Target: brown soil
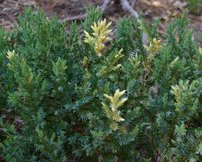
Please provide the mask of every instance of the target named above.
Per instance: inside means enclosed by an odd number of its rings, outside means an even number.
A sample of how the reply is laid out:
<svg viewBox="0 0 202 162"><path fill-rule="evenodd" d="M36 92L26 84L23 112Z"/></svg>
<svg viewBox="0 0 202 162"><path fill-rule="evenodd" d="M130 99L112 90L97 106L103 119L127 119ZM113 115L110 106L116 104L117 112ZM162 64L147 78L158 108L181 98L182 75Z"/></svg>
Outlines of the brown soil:
<svg viewBox="0 0 202 162"><path fill-rule="evenodd" d="M54 15L58 15L61 20L69 20L82 18L82 15L84 15L87 7L91 5L97 6L101 6L104 0L0 0L0 26L8 30L13 29L17 17L23 13L23 10L27 7L31 7L35 8L39 7L43 9L46 13L49 18ZM164 30L168 22L173 18L180 15L184 11L186 10L187 6L186 2L182 0L137 0L137 3L134 8L145 20L151 21L154 17L158 17L161 21L160 32ZM121 17L128 13L124 13L120 5L116 5L113 0L111 0L110 4L109 4L104 12L104 16L111 20L115 22ZM197 11L199 13L194 15L190 13L189 16L190 22L190 27L195 31L196 39L198 39L199 32L202 32L202 11ZM202 4L198 4L201 5L200 10L202 7Z"/></svg>

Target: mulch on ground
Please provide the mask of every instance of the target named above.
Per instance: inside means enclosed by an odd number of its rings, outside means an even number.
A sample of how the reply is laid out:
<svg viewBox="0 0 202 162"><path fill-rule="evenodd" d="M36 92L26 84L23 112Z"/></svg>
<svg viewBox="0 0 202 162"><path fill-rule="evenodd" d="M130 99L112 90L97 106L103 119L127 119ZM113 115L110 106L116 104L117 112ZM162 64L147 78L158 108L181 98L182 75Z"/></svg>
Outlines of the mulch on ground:
<svg viewBox="0 0 202 162"><path fill-rule="evenodd" d="M0 27L7 29L5 30L10 30L14 27L17 17L22 14L25 8L29 7L36 8L40 7L45 11L48 17L53 17L51 16L56 15L63 21L69 21L77 19L78 20L83 18L87 8L91 5L97 6L101 6L104 0L0 0ZM164 31L166 26L170 20L177 16L181 15L185 11L187 7L187 3L181 0L138 0L134 8L145 20L151 21L155 17L159 18L161 22L160 26L159 31L160 32ZM113 0L111 0L110 4L109 4L104 12L104 16L108 18L109 20L114 22L118 21L120 17L122 17L128 13L124 13L120 5L116 5ZM195 32L195 39L198 39L199 32L202 32L202 11L197 15L195 15L190 13L188 17L189 17L190 21L190 26Z"/></svg>

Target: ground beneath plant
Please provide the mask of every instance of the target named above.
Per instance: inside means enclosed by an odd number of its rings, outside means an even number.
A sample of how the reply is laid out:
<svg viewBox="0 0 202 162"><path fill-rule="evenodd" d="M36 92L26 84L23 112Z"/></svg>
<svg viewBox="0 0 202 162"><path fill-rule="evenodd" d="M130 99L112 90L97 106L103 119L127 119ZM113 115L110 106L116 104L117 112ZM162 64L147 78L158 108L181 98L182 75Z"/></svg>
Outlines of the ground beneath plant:
<svg viewBox="0 0 202 162"><path fill-rule="evenodd" d="M78 20L83 19L87 8L91 5L97 6L101 6L104 0L0 0L0 26L7 30L11 30L14 26L16 22L16 18L21 15L26 7L38 8L39 7L43 9L46 13L48 17L53 17L51 16L56 15L63 21L67 21L69 22L73 20ZM177 16L179 16L185 11L187 7L187 3L183 0L138 0L134 8L144 19L150 21L156 17L160 19L161 23L159 30L160 33L164 31L166 26L170 20ZM121 16L128 15L122 9L120 5L116 5L113 0L111 0L110 4L109 4L104 12L104 16L111 21L117 22ZM201 3L197 14L193 14L189 13L190 26L194 31L194 38L198 40L199 38L199 33L202 32L202 3Z"/></svg>

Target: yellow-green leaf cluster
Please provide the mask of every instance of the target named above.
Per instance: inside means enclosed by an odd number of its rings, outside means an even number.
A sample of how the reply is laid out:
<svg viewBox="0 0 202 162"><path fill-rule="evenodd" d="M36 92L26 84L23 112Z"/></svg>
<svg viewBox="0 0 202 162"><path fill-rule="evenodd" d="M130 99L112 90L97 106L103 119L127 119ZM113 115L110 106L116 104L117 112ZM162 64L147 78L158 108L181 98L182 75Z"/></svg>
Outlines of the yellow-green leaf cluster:
<svg viewBox="0 0 202 162"><path fill-rule="evenodd" d="M122 67L122 65L120 64L116 64L118 63L120 59L124 57L124 54L122 52L123 50L121 49L115 56L110 59L107 59L107 64L101 68L99 72L98 73L99 76L106 77L106 75L112 72L113 71L115 72L116 71Z"/></svg>
<svg viewBox="0 0 202 162"><path fill-rule="evenodd" d="M105 44L104 44L105 42L110 40L110 37L108 35L113 31L109 29L111 25L111 22L107 24L106 21L106 19L102 20L101 20L96 23L94 21L94 25L90 27L93 29L93 32L91 36L87 31L84 31L85 35L85 42L91 45L95 44L94 45L94 49L97 55L99 56L103 55L101 54L104 48L105 48Z"/></svg>
<svg viewBox="0 0 202 162"><path fill-rule="evenodd" d="M111 119L113 121L111 125L111 127L113 130L117 130L118 128L117 122L120 122L125 120L125 119L121 117L120 112L118 109L127 101L127 98L125 98L119 99L124 95L125 91L126 90L122 91L121 92L118 88L115 93L114 96L112 96L105 94L104 95L108 100L109 98L110 104L110 106L109 106L104 103L102 103L103 107L102 107L107 118Z"/></svg>
<svg viewBox="0 0 202 162"><path fill-rule="evenodd" d="M10 61L15 55L15 51L14 50L12 51L8 51L7 53L7 57Z"/></svg>
<svg viewBox="0 0 202 162"><path fill-rule="evenodd" d="M145 46L146 49L148 53L153 54L159 52L162 47L161 42L161 40L156 40L158 39L154 38L153 39L149 44L149 46Z"/></svg>

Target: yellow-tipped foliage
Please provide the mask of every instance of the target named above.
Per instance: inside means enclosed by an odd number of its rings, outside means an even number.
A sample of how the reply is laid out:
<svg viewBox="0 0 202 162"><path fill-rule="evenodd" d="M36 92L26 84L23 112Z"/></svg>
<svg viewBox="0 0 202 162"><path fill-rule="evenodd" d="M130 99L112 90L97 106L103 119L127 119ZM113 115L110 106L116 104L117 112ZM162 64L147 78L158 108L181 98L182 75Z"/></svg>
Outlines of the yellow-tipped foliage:
<svg viewBox="0 0 202 162"><path fill-rule="evenodd" d="M7 57L10 61L15 55L15 51L14 50L12 51L8 51L7 53Z"/></svg>
<svg viewBox="0 0 202 162"><path fill-rule="evenodd" d="M87 31L84 31L85 35L85 42L91 45L94 44L94 49L97 55L100 56L101 56L101 53L105 47L105 42L110 40L109 33L110 33L113 31L109 29L111 25L111 22L107 24L106 21L106 19L99 21L92 26L91 27L93 30L93 32L91 36Z"/></svg>
<svg viewBox="0 0 202 162"><path fill-rule="evenodd" d="M120 108L127 100L127 98L125 98L119 99L124 95L125 91L126 90L122 91L121 92L118 88L115 93L114 96L110 96L106 94L103 95L108 99L109 99L110 103L110 106L108 106L104 103L102 103L104 112L105 113L107 118L111 119L113 121L112 124L113 126L116 122L120 122L126 120L120 116L120 111L117 109ZM113 130L117 130L117 127L113 129Z"/></svg>
<svg viewBox="0 0 202 162"><path fill-rule="evenodd" d="M162 47L161 42L161 40L157 40L155 37L150 43L149 46L145 46L146 50L150 53L155 53L159 52Z"/></svg>

